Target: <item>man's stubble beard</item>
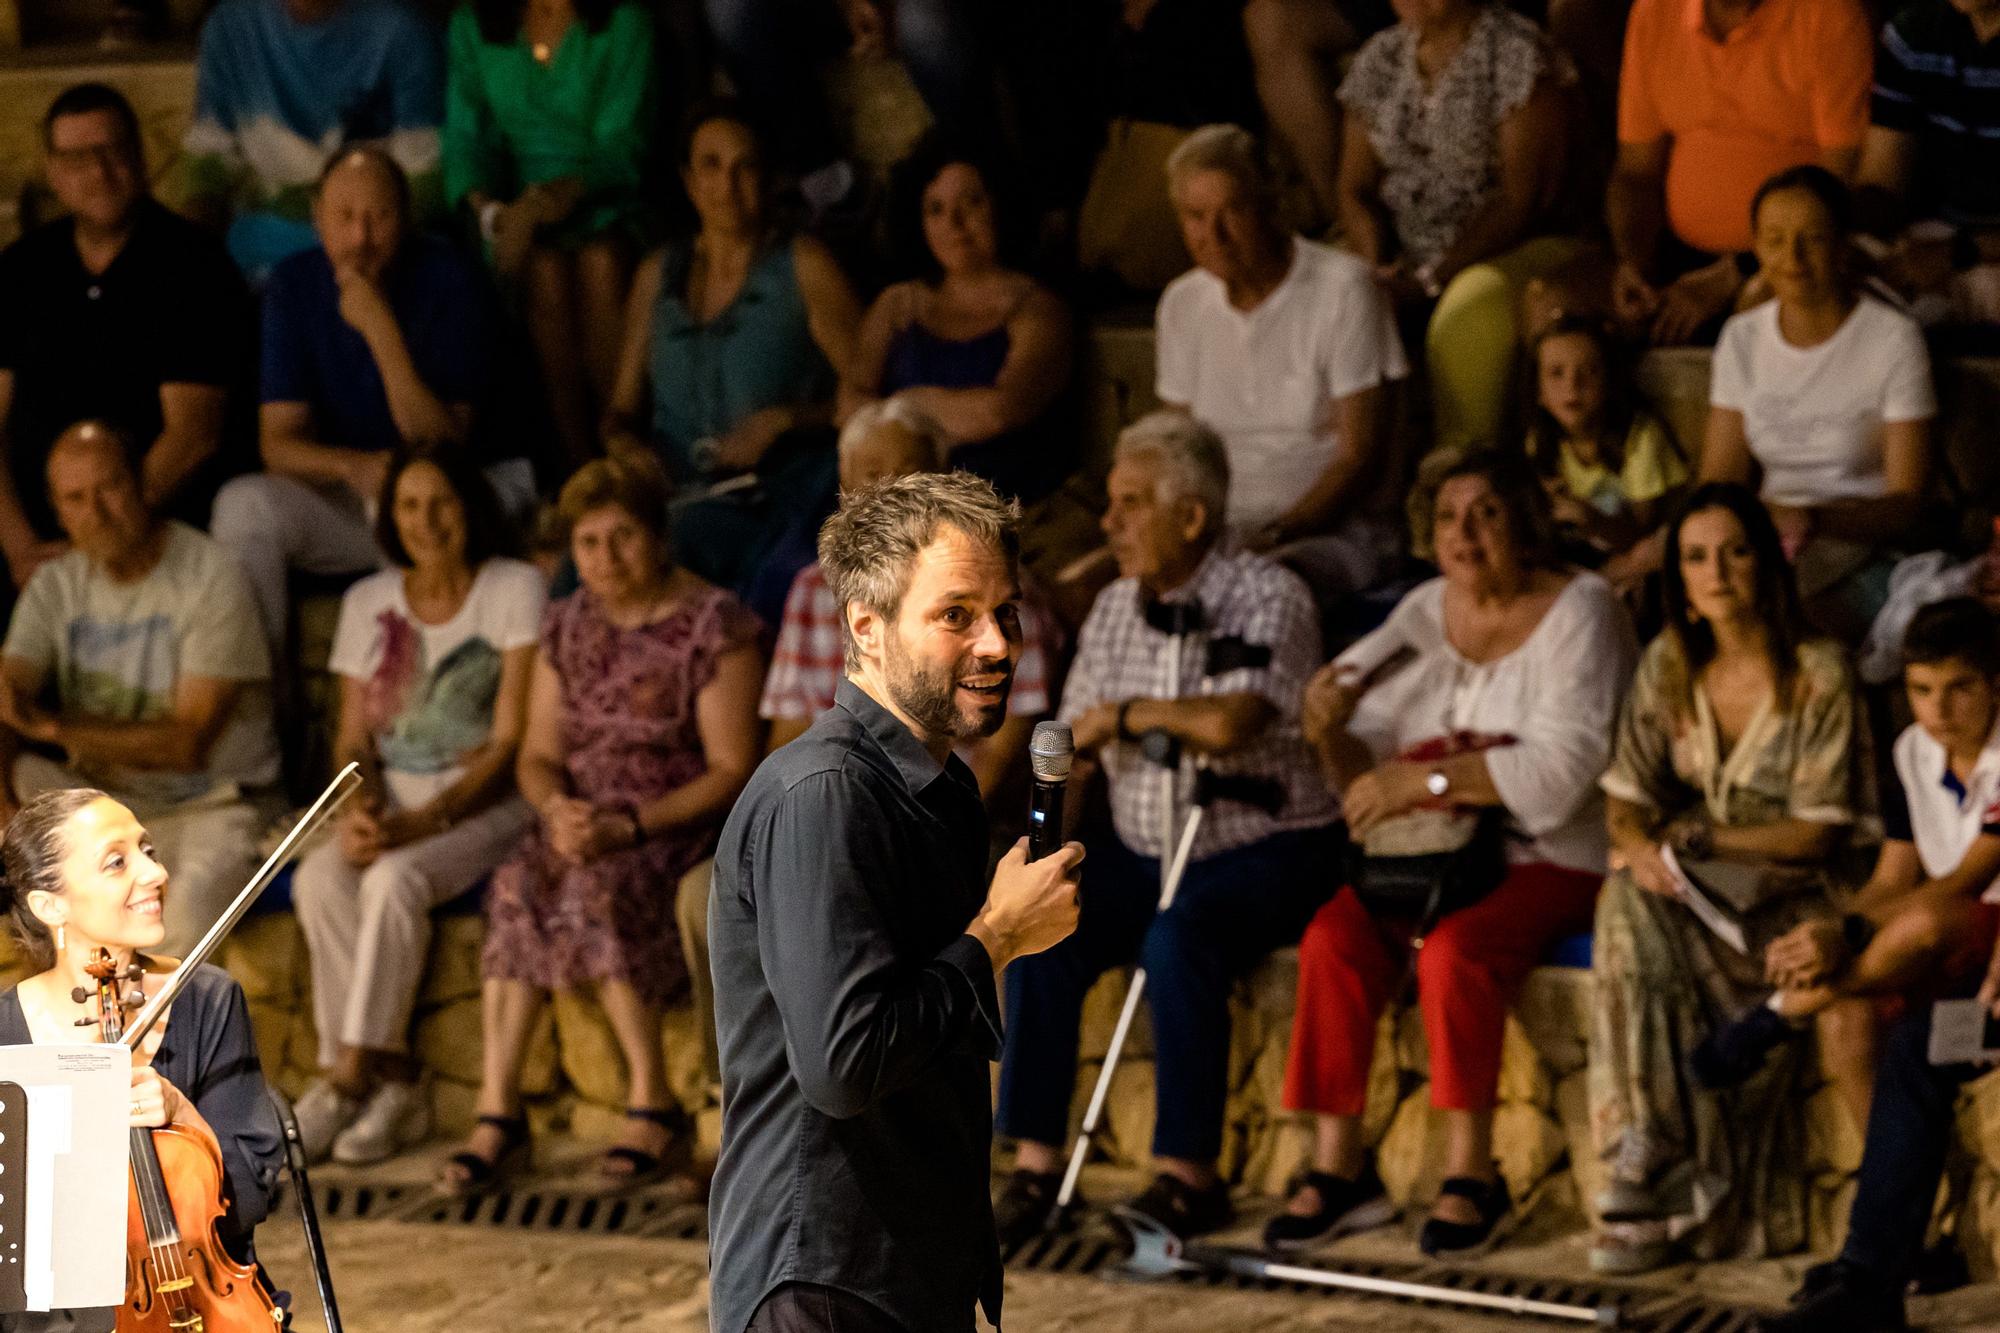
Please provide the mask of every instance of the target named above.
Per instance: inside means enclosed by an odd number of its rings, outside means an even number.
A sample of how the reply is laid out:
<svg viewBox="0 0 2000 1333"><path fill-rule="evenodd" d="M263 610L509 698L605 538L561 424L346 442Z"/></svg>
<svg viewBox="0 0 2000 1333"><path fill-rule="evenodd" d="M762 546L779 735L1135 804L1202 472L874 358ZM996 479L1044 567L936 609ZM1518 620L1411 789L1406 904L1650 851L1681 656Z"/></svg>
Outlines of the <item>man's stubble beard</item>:
<svg viewBox="0 0 2000 1333"><path fill-rule="evenodd" d="M1007 674L999 704L970 719L958 705L956 695L957 681L967 662L963 659L937 672L926 672L905 649L898 634L888 635L884 664L885 683L893 703L925 731L957 742L994 735L1005 722L1007 694L1011 691L1013 669L1010 663L972 674L986 674L999 669Z"/></svg>

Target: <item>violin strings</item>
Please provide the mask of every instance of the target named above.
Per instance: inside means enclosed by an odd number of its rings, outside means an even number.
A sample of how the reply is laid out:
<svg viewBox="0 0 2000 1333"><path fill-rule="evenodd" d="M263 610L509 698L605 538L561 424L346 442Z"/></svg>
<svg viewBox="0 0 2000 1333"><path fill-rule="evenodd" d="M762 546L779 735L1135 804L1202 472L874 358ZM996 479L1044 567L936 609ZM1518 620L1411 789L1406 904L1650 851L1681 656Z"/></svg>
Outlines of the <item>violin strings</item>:
<svg viewBox="0 0 2000 1333"><path fill-rule="evenodd" d="M132 1177L155 1273L164 1281L176 1282L189 1277L179 1243L155 1242L152 1237L171 1227L178 1238L178 1225L159 1165L151 1129L134 1129L133 1134ZM122 1011L106 1012L100 991L99 1035L105 1040L116 1041L122 1037ZM171 1303L179 1304L185 1298L176 1293L169 1298Z"/></svg>

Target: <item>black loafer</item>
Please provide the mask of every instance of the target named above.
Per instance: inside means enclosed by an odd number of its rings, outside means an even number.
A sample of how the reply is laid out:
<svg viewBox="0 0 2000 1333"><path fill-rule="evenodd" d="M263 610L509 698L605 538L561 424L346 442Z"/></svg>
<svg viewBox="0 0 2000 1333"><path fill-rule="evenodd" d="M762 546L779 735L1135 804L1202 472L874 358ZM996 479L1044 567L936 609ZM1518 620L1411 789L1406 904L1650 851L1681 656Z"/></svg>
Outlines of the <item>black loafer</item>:
<svg viewBox="0 0 2000 1333"><path fill-rule="evenodd" d="M1234 1223L1235 1214L1227 1184L1220 1181L1199 1190L1171 1174L1158 1174L1148 1189L1116 1210L1121 1216L1160 1228L1183 1240L1222 1229Z"/></svg>
<svg viewBox="0 0 2000 1333"><path fill-rule="evenodd" d="M1757 1325L1761 1333L1900 1333L1907 1328L1902 1291L1896 1286L1842 1261L1821 1267L1809 1275L1809 1284L1793 1297L1793 1307L1785 1313L1766 1317Z"/></svg>
<svg viewBox="0 0 2000 1333"><path fill-rule="evenodd" d="M1010 1253L1049 1228L1056 1198L1060 1191L1062 1176L1055 1173L1042 1173L1021 1169L1014 1172L994 1205L994 1214L997 1237L1003 1251Z"/></svg>
<svg viewBox="0 0 2000 1333"><path fill-rule="evenodd" d="M1433 1217L1426 1220L1419 1233L1419 1247L1424 1254L1433 1257L1448 1256L1469 1257L1483 1251L1493 1240L1495 1229L1511 1210L1511 1197L1504 1180L1497 1173L1491 1182L1468 1177L1447 1178L1440 1186L1440 1196L1453 1196L1469 1200L1479 1215L1479 1221L1471 1224L1452 1222Z"/></svg>
<svg viewBox="0 0 2000 1333"><path fill-rule="evenodd" d="M1393 1221L1398 1213L1372 1165L1353 1181L1331 1173L1308 1171L1301 1178L1299 1187L1311 1186L1319 1196L1319 1207L1310 1214L1282 1213L1270 1220L1263 1233L1264 1246L1275 1253L1293 1253Z"/></svg>
<svg viewBox="0 0 2000 1333"><path fill-rule="evenodd" d="M1720 1091L1738 1087L1759 1072L1772 1052L1804 1034L1806 1029L1797 1027L1767 1005L1761 1003L1740 1018L1711 1032L1688 1056L1688 1072L1695 1082L1707 1090Z"/></svg>

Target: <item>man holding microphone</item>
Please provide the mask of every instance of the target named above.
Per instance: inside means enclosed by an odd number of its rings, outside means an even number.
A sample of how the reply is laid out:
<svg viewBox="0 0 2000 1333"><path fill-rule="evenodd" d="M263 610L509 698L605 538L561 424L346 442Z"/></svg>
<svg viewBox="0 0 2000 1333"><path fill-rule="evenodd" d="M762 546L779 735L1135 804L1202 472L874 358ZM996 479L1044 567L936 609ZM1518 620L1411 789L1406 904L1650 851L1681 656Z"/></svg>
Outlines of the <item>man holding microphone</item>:
<svg viewBox="0 0 2000 1333"><path fill-rule="evenodd" d="M833 708L761 766L727 821L717 855L709 927L723 1087L724 1139L711 1199L711 1324L717 1333L951 1333L973 1330L975 1303L997 1327L1002 1275L989 1198L990 1072L1002 1035L995 976L1010 960L1052 947L1074 930L1080 844L1031 863L1023 839L985 883L986 819L976 783L951 746L1000 727L1021 645L1015 508L967 473L907 475L850 495L819 535L820 561L843 617L848 665Z"/></svg>

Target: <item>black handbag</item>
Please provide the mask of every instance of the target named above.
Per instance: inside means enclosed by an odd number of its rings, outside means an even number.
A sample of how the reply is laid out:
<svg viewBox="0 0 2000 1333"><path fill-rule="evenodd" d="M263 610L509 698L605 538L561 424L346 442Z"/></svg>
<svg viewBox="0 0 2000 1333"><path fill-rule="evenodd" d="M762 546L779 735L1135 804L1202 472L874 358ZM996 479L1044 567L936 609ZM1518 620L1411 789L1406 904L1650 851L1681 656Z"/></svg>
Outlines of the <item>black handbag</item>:
<svg viewBox="0 0 2000 1333"><path fill-rule="evenodd" d="M1347 882L1373 915L1414 922L1420 934L1445 916L1481 901L1498 887L1506 873L1505 812L1497 808L1474 811L1420 809L1383 821L1363 839L1346 845Z"/></svg>

